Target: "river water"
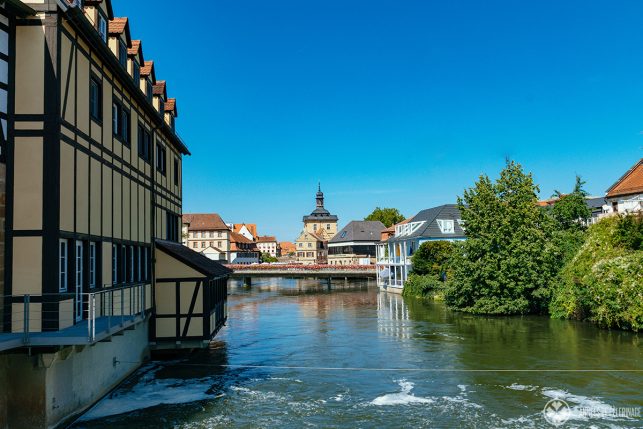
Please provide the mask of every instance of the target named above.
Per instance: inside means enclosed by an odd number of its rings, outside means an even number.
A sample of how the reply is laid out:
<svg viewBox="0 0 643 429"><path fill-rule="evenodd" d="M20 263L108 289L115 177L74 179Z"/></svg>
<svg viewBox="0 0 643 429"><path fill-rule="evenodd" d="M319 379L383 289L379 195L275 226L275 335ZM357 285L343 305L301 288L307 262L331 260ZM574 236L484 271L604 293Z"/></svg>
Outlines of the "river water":
<svg viewBox="0 0 643 429"><path fill-rule="evenodd" d="M74 428L273 428L365 428L378 427L451 428L553 428L543 415L544 406L552 399L563 399L567 405L560 420L568 419L564 428L643 428L643 366L641 336L632 333L600 330L587 324L536 317L477 317L451 312L440 303L425 302L379 291L371 281L337 281L329 292L327 286L314 280L254 279L251 289L232 282L230 289L229 321L209 349L145 365L119 388L89 411Z"/></svg>

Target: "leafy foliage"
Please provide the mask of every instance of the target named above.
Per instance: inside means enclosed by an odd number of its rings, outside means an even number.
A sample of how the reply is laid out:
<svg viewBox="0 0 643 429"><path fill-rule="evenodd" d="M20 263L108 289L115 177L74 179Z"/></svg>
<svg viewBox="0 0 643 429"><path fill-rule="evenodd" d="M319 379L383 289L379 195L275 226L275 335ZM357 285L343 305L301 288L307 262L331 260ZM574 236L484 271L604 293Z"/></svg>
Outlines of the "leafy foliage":
<svg viewBox="0 0 643 429"><path fill-rule="evenodd" d="M367 216L364 220L369 221L379 221L383 223L387 228L405 220L405 217L400 213L398 209L394 208L383 208L377 207L371 214Z"/></svg>
<svg viewBox="0 0 643 429"><path fill-rule="evenodd" d="M278 262L278 260L277 258L272 256L268 253L262 253L261 256L261 262L266 263Z"/></svg>
<svg viewBox="0 0 643 429"><path fill-rule="evenodd" d="M444 284L437 276L431 275L419 275L412 272L404 285L402 295L406 297L431 298L444 289Z"/></svg>
<svg viewBox="0 0 643 429"><path fill-rule="evenodd" d="M630 250L643 250L643 213L638 213L638 214L620 217L616 225L614 234L614 244L623 247Z"/></svg>
<svg viewBox="0 0 643 429"><path fill-rule="evenodd" d="M458 200L459 206L466 229L467 240L457 247L451 264L453 273L448 282L445 298L450 307L467 312L483 314L522 314L547 312L550 296L550 286L560 266L560 261L551 239L554 229L554 221L536 205L538 188L534 183L531 174L526 174L519 163L508 161L495 184L485 175L481 176L473 188L465 190L464 197Z"/></svg>
<svg viewBox="0 0 643 429"><path fill-rule="evenodd" d="M560 283L555 291L550 307L552 316L558 318L569 318L592 321L602 327L609 328L615 327L637 331L643 328L643 251L640 247L640 241L630 240L629 236L640 232L641 216L625 216L604 219L589 228L587 238L577 254L566 263L560 274Z"/></svg>
<svg viewBox="0 0 643 429"><path fill-rule="evenodd" d="M442 278L446 275L448 268L448 264L453 252L454 245L450 242L446 241L430 241L422 244L412 257L413 273L420 275L431 275Z"/></svg>
<svg viewBox="0 0 643 429"><path fill-rule="evenodd" d="M591 211L587 205L585 199L587 192L583 189L584 183L579 175L577 176L575 186L572 193L564 195L557 190L555 194L559 199L551 209L551 214L558 224L558 228L563 230L578 229L582 229L583 225L580 221L585 220L591 217Z"/></svg>

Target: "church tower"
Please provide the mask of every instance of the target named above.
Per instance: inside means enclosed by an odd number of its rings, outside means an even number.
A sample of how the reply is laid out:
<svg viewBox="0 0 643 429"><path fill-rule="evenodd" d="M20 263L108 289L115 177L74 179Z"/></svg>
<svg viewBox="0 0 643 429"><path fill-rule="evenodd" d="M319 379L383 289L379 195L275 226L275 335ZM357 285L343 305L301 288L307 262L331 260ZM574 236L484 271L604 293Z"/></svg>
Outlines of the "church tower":
<svg viewBox="0 0 643 429"><path fill-rule="evenodd" d="M338 217L330 213L324 206L324 194L319 183L316 195L316 207L310 214L303 217L304 229L296 242L298 260L305 263L327 263L328 247L328 241L338 233Z"/></svg>

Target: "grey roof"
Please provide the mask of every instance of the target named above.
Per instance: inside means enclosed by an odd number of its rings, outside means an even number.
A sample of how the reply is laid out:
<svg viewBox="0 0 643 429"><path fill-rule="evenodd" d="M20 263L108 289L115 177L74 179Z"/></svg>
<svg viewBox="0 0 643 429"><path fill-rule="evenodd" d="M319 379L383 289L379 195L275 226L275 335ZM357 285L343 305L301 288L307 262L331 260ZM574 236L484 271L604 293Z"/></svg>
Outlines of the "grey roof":
<svg viewBox="0 0 643 429"><path fill-rule="evenodd" d="M157 239L155 242L157 248L194 269L207 276L221 277L230 275L232 270L212 260L201 253L195 251L179 243L175 242Z"/></svg>
<svg viewBox="0 0 643 429"><path fill-rule="evenodd" d="M607 203L607 201L605 197L586 197L585 201L587 206L591 209L596 209L600 208Z"/></svg>
<svg viewBox="0 0 643 429"><path fill-rule="evenodd" d="M465 238L465 233L458 221L461 220L461 214L457 205L453 204L444 205L424 210L415 215L408 223L419 222L424 221L425 223L412 234L401 237L394 237L389 240L393 242L398 241L403 241L415 238L440 239L454 239ZM443 234L438 225L437 220L454 220L454 234Z"/></svg>
<svg viewBox="0 0 643 429"><path fill-rule="evenodd" d="M367 242L379 242L381 237L381 233L386 227L381 221L352 221L347 225L329 241L329 244L337 243L366 241Z"/></svg>

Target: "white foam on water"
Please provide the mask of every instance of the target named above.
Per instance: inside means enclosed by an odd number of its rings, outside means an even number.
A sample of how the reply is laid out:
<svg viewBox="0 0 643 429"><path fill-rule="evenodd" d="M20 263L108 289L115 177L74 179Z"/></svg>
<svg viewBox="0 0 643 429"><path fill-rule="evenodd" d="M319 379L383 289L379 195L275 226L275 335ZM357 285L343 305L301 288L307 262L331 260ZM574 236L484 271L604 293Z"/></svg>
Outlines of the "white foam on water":
<svg viewBox="0 0 643 429"><path fill-rule="evenodd" d="M505 387L512 390L521 391L535 391L539 389L539 387L530 385L524 385L513 383L512 385L508 386Z"/></svg>
<svg viewBox="0 0 643 429"><path fill-rule="evenodd" d="M178 404L194 402L214 398L215 394L206 393L212 386L212 379L193 379L189 380L173 379L153 379L154 375L160 367L145 374L140 381L129 390L125 391L118 391L101 401L81 417L80 421L87 421L126 413L165 404Z"/></svg>
<svg viewBox="0 0 643 429"><path fill-rule="evenodd" d="M417 397L410 393L414 386L414 383L409 382L404 379L398 381L399 386L401 387L401 391L396 393L382 395L374 399L370 404L379 406L419 404L427 404L435 402L431 399L427 398Z"/></svg>
<svg viewBox="0 0 643 429"><path fill-rule="evenodd" d="M248 388L239 386L231 386L230 389L237 392L254 397L260 400L284 400L287 399L273 392L267 391L258 391L252 390Z"/></svg>

